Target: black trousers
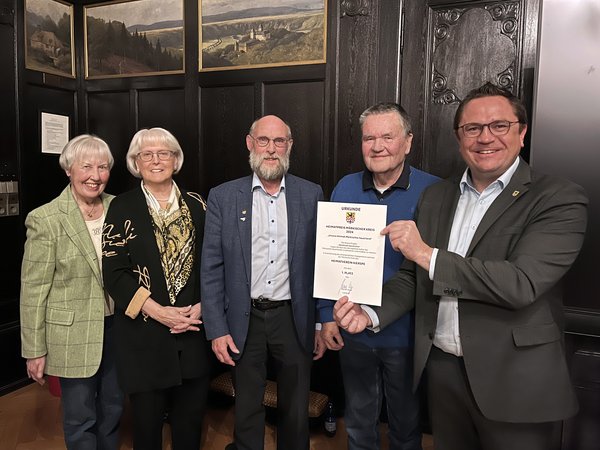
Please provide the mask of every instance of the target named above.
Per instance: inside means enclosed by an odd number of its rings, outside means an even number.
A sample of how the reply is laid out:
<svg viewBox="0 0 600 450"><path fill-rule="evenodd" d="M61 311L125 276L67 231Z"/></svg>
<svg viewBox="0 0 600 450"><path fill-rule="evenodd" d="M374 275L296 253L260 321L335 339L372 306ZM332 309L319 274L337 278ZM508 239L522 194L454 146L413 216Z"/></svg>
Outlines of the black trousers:
<svg viewBox="0 0 600 450"><path fill-rule="evenodd" d="M202 421L205 413L209 379L208 372L205 377L190 379L184 379L181 385L164 389L130 394L130 399L133 411L134 444L135 450L162 450L162 434L164 414L168 411L171 429L172 445L173 450L199 450L201 442Z"/></svg>
<svg viewBox="0 0 600 450"><path fill-rule="evenodd" d="M265 410L262 404L266 382L267 364L269 357L273 357L277 374L277 406L278 417L277 446L278 450L307 450L309 446L308 411L308 402L312 356L303 349L297 338L290 303L280 307L264 311L252 309L248 334L242 355L233 370L235 393L235 420L234 439L237 450L264 450Z"/></svg>
<svg viewBox="0 0 600 450"><path fill-rule="evenodd" d="M483 416L476 403L468 382L463 359L444 352L433 345L427 365L429 403L435 450L554 450L559 448L557 431L559 423L554 422L538 423L513 423L493 421Z"/></svg>

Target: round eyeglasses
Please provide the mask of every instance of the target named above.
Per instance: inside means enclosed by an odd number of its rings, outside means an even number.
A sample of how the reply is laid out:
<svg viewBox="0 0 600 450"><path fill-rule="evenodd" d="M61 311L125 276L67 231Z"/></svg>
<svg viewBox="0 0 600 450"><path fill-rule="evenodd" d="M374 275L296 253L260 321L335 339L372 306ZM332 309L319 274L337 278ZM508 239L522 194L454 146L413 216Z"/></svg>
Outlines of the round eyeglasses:
<svg viewBox="0 0 600 450"><path fill-rule="evenodd" d="M257 144L260 147L267 147L272 140L276 148L284 148L292 138L277 137L272 139L268 137L264 136L260 136L256 137L249 135Z"/></svg>
<svg viewBox="0 0 600 450"><path fill-rule="evenodd" d="M514 121L498 120L486 124L472 123L468 123L461 126L457 127L458 130L462 128L463 132L466 137L476 137L480 136L486 126L492 135L497 136L502 136L507 134L513 124L519 123L519 121Z"/></svg>
<svg viewBox="0 0 600 450"><path fill-rule="evenodd" d="M156 152L146 151L139 152L136 156L141 160L145 162L149 162L153 160L155 155L157 156L159 160L165 161L170 159L176 154L172 151L166 150L161 150Z"/></svg>

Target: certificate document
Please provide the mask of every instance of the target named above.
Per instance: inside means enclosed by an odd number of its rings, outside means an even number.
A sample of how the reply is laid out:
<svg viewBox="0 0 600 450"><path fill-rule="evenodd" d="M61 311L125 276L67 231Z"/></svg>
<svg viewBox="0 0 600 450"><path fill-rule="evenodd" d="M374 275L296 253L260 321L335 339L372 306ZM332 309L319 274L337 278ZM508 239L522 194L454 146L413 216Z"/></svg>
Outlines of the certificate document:
<svg viewBox="0 0 600 450"><path fill-rule="evenodd" d="M327 202L318 202L315 262L314 297L335 300L347 295L352 302L371 305L380 306L382 292L385 237L379 233L386 225L387 205L380 205Z"/></svg>

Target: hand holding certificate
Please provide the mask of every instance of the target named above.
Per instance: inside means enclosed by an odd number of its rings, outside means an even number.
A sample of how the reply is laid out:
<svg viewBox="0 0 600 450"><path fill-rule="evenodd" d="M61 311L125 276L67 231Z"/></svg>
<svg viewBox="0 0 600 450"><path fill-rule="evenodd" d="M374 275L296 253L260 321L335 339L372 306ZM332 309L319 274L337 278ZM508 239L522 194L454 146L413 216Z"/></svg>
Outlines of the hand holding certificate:
<svg viewBox="0 0 600 450"><path fill-rule="evenodd" d="M386 225L387 206L383 205L325 202L319 202L317 216L317 230L315 260L314 297L336 300L347 295L352 302L377 306L381 305L385 238L380 232Z"/></svg>

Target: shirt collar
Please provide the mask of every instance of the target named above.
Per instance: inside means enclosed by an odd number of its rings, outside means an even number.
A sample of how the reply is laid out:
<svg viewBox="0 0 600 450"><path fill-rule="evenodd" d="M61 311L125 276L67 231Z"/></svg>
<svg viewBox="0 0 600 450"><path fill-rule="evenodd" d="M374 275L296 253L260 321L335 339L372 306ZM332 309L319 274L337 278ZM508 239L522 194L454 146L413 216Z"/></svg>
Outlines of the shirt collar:
<svg viewBox="0 0 600 450"><path fill-rule="evenodd" d="M410 183L410 176L411 170L409 165L405 164L403 169L399 177L394 184L387 188L385 192L391 191L393 189L401 189L408 190ZM373 177L373 173L368 170L363 171L362 184L362 188L364 192L371 189L378 193L379 192L376 188L374 184Z"/></svg>
<svg viewBox="0 0 600 450"><path fill-rule="evenodd" d="M496 180L492 184L497 182L502 190L509 183L517 169L521 158L517 157L511 166ZM464 172L461 179L460 184L460 190L462 195L467 186L472 189L476 191L474 187L472 182L469 167Z"/></svg>
<svg viewBox="0 0 600 450"><path fill-rule="evenodd" d="M252 182L252 191L253 191L258 188L262 190L266 193L267 193L266 188L265 190L264 186L259 178L256 173L253 173ZM281 180L279 192L283 191L285 188L285 176L284 174Z"/></svg>

